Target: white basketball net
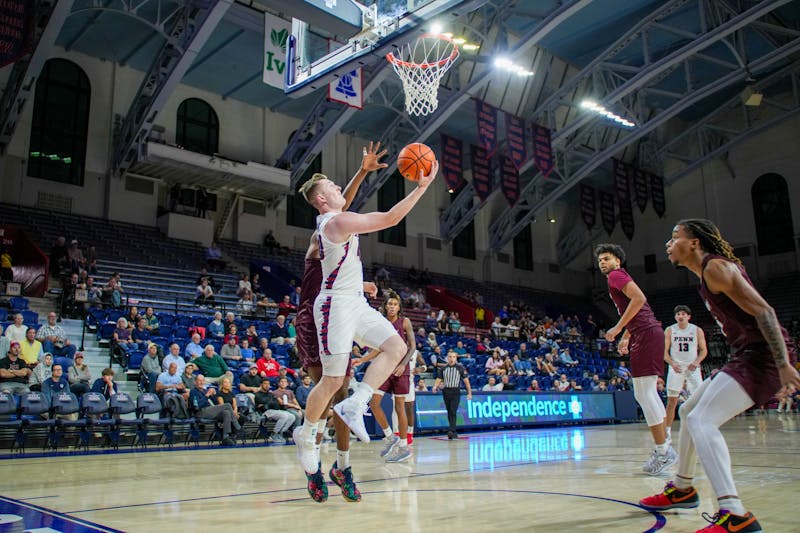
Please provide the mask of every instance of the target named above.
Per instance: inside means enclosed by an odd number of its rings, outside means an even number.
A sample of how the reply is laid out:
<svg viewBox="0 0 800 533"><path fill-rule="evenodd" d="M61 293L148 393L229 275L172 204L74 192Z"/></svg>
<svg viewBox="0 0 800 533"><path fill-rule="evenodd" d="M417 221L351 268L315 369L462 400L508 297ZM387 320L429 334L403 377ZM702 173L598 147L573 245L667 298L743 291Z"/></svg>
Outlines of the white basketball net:
<svg viewBox="0 0 800 533"><path fill-rule="evenodd" d="M399 48L396 55L389 53L386 58L392 65L402 82L405 95L405 108L409 114L419 116L427 115L434 112L438 106L438 88L441 79L459 55L458 48L451 39L443 35L424 34L415 41Z"/></svg>

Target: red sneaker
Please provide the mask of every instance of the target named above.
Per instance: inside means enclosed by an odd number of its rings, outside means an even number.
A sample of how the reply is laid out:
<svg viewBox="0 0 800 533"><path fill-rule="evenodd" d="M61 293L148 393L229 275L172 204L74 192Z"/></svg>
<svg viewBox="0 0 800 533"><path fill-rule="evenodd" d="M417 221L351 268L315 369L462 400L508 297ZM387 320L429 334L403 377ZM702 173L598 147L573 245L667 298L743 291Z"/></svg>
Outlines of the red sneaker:
<svg viewBox="0 0 800 533"><path fill-rule="evenodd" d="M710 525L697 531L696 533L762 533L762 528L752 513L748 512L742 516L733 514L729 511L720 508L717 514L710 516L707 513L703 513L703 518L710 522Z"/></svg>
<svg viewBox="0 0 800 533"><path fill-rule="evenodd" d="M413 434L409 434L411 433L407 434L407 444L409 445L413 444Z"/></svg>
<svg viewBox="0 0 800 533"><path fill-rule="evenodd" d="M665 487L664 492L640 500L639 504L643 507L649 510L664 510L676 508L696 508L699 504L699 499L697 491L692 487L685 489L679 489L670 482Z"/></svg>

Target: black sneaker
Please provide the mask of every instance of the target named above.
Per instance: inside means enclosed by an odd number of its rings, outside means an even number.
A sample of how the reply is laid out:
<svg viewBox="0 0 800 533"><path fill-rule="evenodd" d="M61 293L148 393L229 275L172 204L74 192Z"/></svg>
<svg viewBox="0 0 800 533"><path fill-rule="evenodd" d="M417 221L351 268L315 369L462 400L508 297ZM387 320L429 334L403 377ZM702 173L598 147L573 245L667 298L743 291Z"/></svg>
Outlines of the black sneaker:
<svg viewBox="0 0 800 533"><path fill-rule="evenodd" d="M223 438L220 445L228 447L236 446L236 442L231 437L227 436L228 437Z"/></svg>

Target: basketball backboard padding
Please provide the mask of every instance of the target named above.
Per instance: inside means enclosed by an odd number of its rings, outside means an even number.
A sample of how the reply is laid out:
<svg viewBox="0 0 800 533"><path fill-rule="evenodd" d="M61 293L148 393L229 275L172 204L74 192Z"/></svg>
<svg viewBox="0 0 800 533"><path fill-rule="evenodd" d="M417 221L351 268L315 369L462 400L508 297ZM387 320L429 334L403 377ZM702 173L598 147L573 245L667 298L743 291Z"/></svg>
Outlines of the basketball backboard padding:
<svg viewBox="0 0 800 533"><path fill-rule="evenodd" d="M292 16L303 21L313 27L322 28L329 33L337 36L344 40L348 39L362 30L362 12L353 0L270 0L268 5L272 8Z"/></svg>

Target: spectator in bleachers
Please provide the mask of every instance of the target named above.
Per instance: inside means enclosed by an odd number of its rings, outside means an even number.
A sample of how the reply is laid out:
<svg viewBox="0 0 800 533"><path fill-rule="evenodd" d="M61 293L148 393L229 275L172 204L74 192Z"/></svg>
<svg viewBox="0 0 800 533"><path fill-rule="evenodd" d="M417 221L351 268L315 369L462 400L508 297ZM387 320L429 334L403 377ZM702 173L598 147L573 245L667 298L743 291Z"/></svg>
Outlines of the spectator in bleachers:
<svg viewBox="0 0 800 533"><path fill-rule="evenodd" d="M145 313L142 317L145 321L145 327L151 336L159 336L160 330L160 326L158 318L154 313L154 309L151 307L147 307Z"/></svg>
<svg viewBox="0 0 800 533"><path fill-rule="evenodd" d="M501 358L503 365L502 367L505 372L505 375L515 375L517 372L512 359L505 350L501 350Z"/></svg>
<svg viewBox="0 0 800 533"><path fill-rule="evenodd" d="M266 295L264 295L257 301L257 316L262 316L266 317L272 313L271 309L277 309L278 305L276 302Z"/></svg>
<svg viewBox="0 0 800 533"><path fill-rule="evenodd" d="M256 329L256 324L252 323L248 325L248 326L242 336L242 341L246 339L251 347L257 347L259 342L259 338L258 333Z"/></svg>
<svg viewBox="0 0 800 533"><path fill-rule="evenodd" d="M415 389L416 392L429 392L429 390L427 386L423 377L420 377L417 382Z"/></svg>
<svg viewBox="0 0 800 533"><path fill-rule="evenodd" d="M236 399L236 394L232 387L232 381L227 378L222 378L219 383L219 389L216 396L216 401L218 405L230 405L236 419L240 425L243 425L246 421L240 412L238 407L238 403Z"/></svg>
<svg viewBox="0 0 800 533"><path fill-rule="evenodd" d="M267 441L277 444L284 444L286 441L283 435L292 428L295 422L295 416L291 413L282 409L277 399L270 390L270 381L265 379L261 383L259 391L255 393L255 398L254 403L258 412L263 413L264 418L275 422L274 431Z"/></svg>
<svg viewBox="0 0 800 533"><path fill-rule="evenodd" d="M497 383L496 376L489 376L488 381L481 389L483 391L500 391L504 389L502 383Z"/></svg>
<svg viewBox="0 0 800 533"><path fill-rule="evenodd" d="M138 326L139 320L141 316L138 310L138 307L134 305L130 307L125 317L128 325L128 329L132 331L134 329Z"/></svg>
<svg viewBox="0 0 800 533"><path fill-rule="evenodd" d="M390 274L386 268L382 266L378 266L377 264L373 264L373 278L376 284L382 289L388 286L390 278Z"/></svg>
<svg viewBox="0 0 800 533"><path fill-rule="evenodd" d="M224 270L227 266L227 262L223 259L222 252L217 246L215 242L211 242L210 246L206 250L206 262L209 268L213 270L215 269Z"/></svg>
<svg viewBox="0 0 800 533"><path fill-rule="evenodd" d="M530 361L521 359L518 353L513 356L513 362L516 373L522 375L532 375L533 373L532 366Z"/></svg>
<svg viewBox="0 0 800 533"><path fill-rule="evenodd" d="M0 392L6 392L12 394L23 394L30 391L27 385L30 376L32 372L20 357L20 343L17 341L12 341L8 352L5 358L0 359Z"/></svg>
<svg viewBox="0 0 800 533"><path fill-rule="evenodd" d="M41 391L43 396L47 398L48 403L52 403L52 398L59 393L64 392L71 392L69 383L63 375L63 367L59 364L52 364L50 375L41 384ZM77 413L75 413L69 418L73 419L77 419Z"/></svg>
<svg viewBox="0 0 800 533"><path fill-rule="evenodd" d="M255 363L252 363L247 372L240 377L239 388L240 393L247 394L254 403L255 405L255 395L260 389L261 383L264 379L258 373L258 369Z"/></svg>
<svg viewBox="0 0 800 533"><path fill-rule="evenodd" d="M86 280L87 302L85 303L86 309L93 307L102 307L103 303L103 292L102 288L95 284L95 278L89 275Z"/></svg>
<svg viewBox="0 0 800 533"><path fill-rule="evenodd" d="M536 369L537 373L541 375L547 375L551 377L556 376L557 370L553 364L544 357L538 355L535 359Z"/></svg>
<svg viewBox="0 0 800 533"><path fill-rule="evenodd" d="M553 385L553 390L560 392L565 392L569 391L570 384L565 374L561 374L558 380L554 380Z"/></svg>
<svg viewBox="0 0 800 533"><path fill-rule="evenodd" d="M278 305L278 316L286 316L293 313L297 313L297 306L291 303L290 295L284 295L283 299Z"/></svg>
<svg viewBox="0 0 800 533"><path fill-rule="evenodd" d="M504 375L506 371L503 367L503 361L500 355L500 348L498 347L493 350L491 357L486 360L485 367L486 374L491 375L500 376Z"/></svg>
<svg viewBox="0 0 800 533"><path fill-rule="evenodd" d="M71 272L77 273L84 269L85 269L86 263L82 251L79 247L79 242L74 239L70 242L70 246L67 250L67 256L69 267Z"/></svg>
<svg viewBox="0 0 800 533"><path fill-rule="evenodd" d="M302 407L298 403L293 391L288 388L288 378L284 376L278 380L278 388L272 392L280 404L281 408L293 415L296 418L293 427L297 427L302 423L303 413Z"/></svg>
<svg viewBox="0 0 800 533"><path fill-rule="evenodd" d="M188 397L188 391L185 386L180 372L176 363L172 362L167 366L167 370L160 373L154 381L154 391L162 397L167 393L172 392Z"/></svg>
<svg viewBox="0 0 800 533"><path fill-rule="evenodd" d="M528 391L535 392L540 392L541 390L537 379L533 379L530 385L527 389Z"/></svg>
<svg viewBox="0 0 800 533"><path fill-rule="evenodd" d="M222 357L216 353L213 345L209 344L204 347L203 356L197 357L194 361L198 368L205 378L204 382L214 383L218 383L224 376L233 381L233 375Z"/></svg>
<svg viewBox="0 0 800 533"><path fill-rule="evenodd" d="M247 336L241 339L240 351L242 360L248 362L255 364L256 357L255 356L255 350L251 347Z"/></svg>
<svg viewBox="0 0 800 533"><path fill-rule="evenodd" d="M147 353L142 360L140 370L148 392L156 392L156 382L162 370L162 368L158 358L157 344L150 344L147 348Z"/></svg>
<svg viewBox="0 0 800 533"><path fill-rule="evenodd" d="M500 315L494 317L494 319L491 325L491 329L493 337L497 339L501 338L505 336L505 327L501 320Z"/></svg>
<svg viewBox="0 0 800 533"><path fill-rule="evenodd" d="M287 387L294 392L299 384L295 377L295 371L282 365L281 365L279 369L279 373L278 380L285 378L287 381Z"/></svg>
<svg viewBox="0 0 800 533"><path fill-rule="evenodd" d="M606 381L600 381L597 391L600 392L605 392L609 390L607 385Z"/></svg>
<svg viewBox="0 0 800 533"><path fill-rule="evenodd" d="M448 326L450 331L454 333L463 333L465 330L461 324L459 314L456 310L450 313L448 320Z"/></svg>
<svg viewBox="0 0 800 533"><path fill-rule="evenodd" d="M9 282L13 281L13 271L12 258L7 246L0 244L0 281Z"/></svg>
<svg viewBox="0 0 800 533"><path fill-rule="evenodd" d="M146 327L146 319L140 317L136 323L136 327L131 333L131 339L137 344L140 349L147 349L150 338L150 333Z"/></svg>
<svg viewBox="0 0 800 533"><path fill-rule="evenodd" d="M301 296L301 287L297 286L290 296L290 302L296 307L298 307L300 302Z"/></svg>
<svg viewBox="0 0 800 533"><path fill-rule="evenodd" d="M505 305L497 312L496 317L500 319L501 324L503 325L507 324L509 319L510 319L508 305Z"/></svg>
<svg viewBox="0 0 800 533"><path fill-rule="evenodd" d="M430 312L426 319L425 324L425 330L432 333L439 331L438 325L437 316L435 311L430 311Z"/></svg>
<svg viewBox="0 0 800 533"><path fill-rule="evenodd" d="M590 388L593 391L597 391L599 390L601 381L598 374L594 374L591 381Z"/></svg>
<svg viewBox="0 0 800 533"><path fill-rule="evenodd" d="M527 345L525 342L521 342L517 354L521 360L526 361L530 361L533 357L533 352L527 349Z"/></svg>
<svg viewBox="0 0 800 533"><path fill-rule="evenodd" d="M115 309L122 307L122 292L119 287L115 278L111 277L106 285L102 289L102 293L101 300L104 306Z"/></svg>
<svg viewBox="0 0 800 533"><path fill-rule="evenodd" d="M426 310L430 310L430 305L427 301L425 289L421 287L416 290L416 304L418 309Z"/></svg>
<svg viewBox="0 0 800 533"><path fill-rule="evenodd" d="M448 315L444 309L440 309L438 313L436 318L437 322L437 330L442 333L449 331L449 326Z"/></svg>
<svg viewBox="0 0 800 533"><path fill-rule="evenodd" d="M200 285L203 278L207 279L208 283L212 288L215 292L219 292L222 287L208 271L206 267L202 267L200 273L196 279L195 285Z"/></svg>
<svg viewBox="0 0 800 533"><path fill-rule="evenodd" d="M21 342L25 340L26 334L28 328L24 323L24 317L20 312L14 315L13 323L8 325L5 331L4 336L8 338L12 342Z"/></svg>
<svg viewBox="0 0 800 533"><path fill-rule="evenodd" d="M456 343L456 345L453 349L459 357L468 356L467 351L462 341L458 340Z"/></svg>
<svg viewBox="0 0 800 533"><path fill-rule="evenodd" d="M288 326L286 322L286 317L282 315L278 315L275 322L270 326L270 342L281 345L286 343L294 345L297 337L291 337Z"/></svg>
<svg viewBox="0 0 800 533"><path fill-rule="evenodd" d="M214 292L207 279L204 278L196 288L195 297L195 304L201 306L201 307L214 305Z"/></svg>
<svg viewBox="0 0 800 533"><path fill-rule="evenodd" d="M50 256L50 270L52 274L57 275L63 269L67 268L68 264L68 258L66 242L66 238L62 236L59 236L51 249Z"/></svg>
<svg viewBox="0 0 800 533"><path fill-rule="evenodd" d="M236 293L237 296L241 297L248 291L252 293L252 286L250 282L249 276L246 272L240 275L240 279L238 282Z"/></svg>
<svg viewBox="0 0 800 533"><path fill-rule="evenodd" d="M618 368L616 370L617 377L618 377L624 382L626 383L633 378L630 371L626 366L625 361L620 361Z"/></svg>
<svg viewBox="0 0 800 533"><path fill-rule="evenodd" d="M201 337L198 333L194 333L191 338L191 342L187 344L184 350L184 354L186 359L193 360L198 357L202 356L203 352L203 346L199 343L201 343Z"/></svg>
<svg viewBox="0 0 800 533"><path fill-rule="evenodd" d="M237 337L234 335L227 335L227 342L221 347L220 354L224 360L240 361L242 358L241 350L237 343Z"/></svg>
<svg viewBox="0 0 800 533"><path fill-rule="evenodd" d="M225 334L225 325L223 324L221 312L218 311L214 313L213 320L209 322L206 328L207 336L208 337L216 339L220 339L224 338Z"/></svg>
<svg viewBox="0 0 800 533"><path fill-rule="evenodd" d="M28 381L28 386L31 391L40 391L43 383L52 375L53 356L47 352L43 357L41 362L34 367L33 368Z"/></svg>
<svg viewBox="0 0 800 533"><path fill-rule="evenodd" d="M92 386L91 391L101 394L108 400L110 400L111 396L118 393L118 386L114 381L115 373L112 368L104 368L101 373L101 377L96 380L95 381Z"/></svg>
<svg viewBox="0 0 800 533"><path fill-rule="evenodd" d="M236 327L237 329L235 313L231 311L227 311L225 315L225 322L224 320L225 332L226 334L230 333L232 328Z"/></svg>
<svg viewBox="0 0 800 533"><path fill-rule="evenodd" d="M476 333L476 354L483 354L491 352L492 349L491 342L488 336L481 339L480 333Z"/></svg>
<svg viewBox="0 0 800 533"><path fill-rule="evenodd" d="M241 316L245 316L250 317L255 316L257 308L257 303L254 296L252 292L248 290L246 290L241 297L237 302L237 310Z"/></svg>
<svg viewBox="0 0 800 533"><path fill-rule="evenodd" d="M36 339L36 329L32 327L27 328L25 338L20 343L21 353L20 357L31 369L37 366L44 355L44 351L41 342Z"/></svg>
<svg viewBox="0 0 800 533"><path fill-rule="evenodd" d="M485 314L486 310L481 305L477 305L474 312L475 324L477 328L485 328Z"/></svg>
<svg viewBox="0 0 800 533"><path fill-rule="evenodd" d="M437 339L436 334L432 331L428 333L427 338L427 344L430 349L434 349L435 348L439 345Z"/></svg>
<svg viewBox="0 0 800 533"><path fill-rule="evenodd" d="M235 442L232 437L236 433L238 433L241 428L230 404L219 405L216 400L216 390L212 387L206 388L206 380L202 374L198 374L195 378L193 387L190 391L189 400L188 402L190 409L200 417L210 419L222 423L223 427L223 433L222 446L234 446Z"/></svg>
<svg viewBox="0 0 800 533"><path fill-rule="evenodd" d="M510 375L503 375L501 378L501 390L506 391L511 391L516 390L516 385L515 383L510 381L509 376Z"/></svg>
<svg viewBox="0 0 800 533"><path fill-rule="evenodd" d="M89 367L84 362L84 354L81 352L77 352L74 357L73 364L68 369L68 380L71 392L80 398L84 393L89 392L92 381L92 377Z"/></svg>
<svg viewBox="0 0 800 533"><path fill-rule="evenodd" d="M175 364L179 375L183 373L186 363L184 358L180 354L180 346L176 343L172 343L169 348L169 353L163 358L162 365L162 370L167 371L170 364Z"/></svg>
<svg viewBox="0 0 800 533"><path fill-rule="evenodd" d="M431 366L435 369L440 367L446 365L446 355L442 354L441 348L439 345L435 345L431 353L430 358Z"/></svg>
<svg viewBox="0 0 800 533"><path fill-rule="evenodd" d="M427 341L427 336L424 327L419 327L415 335L415 341L416 349L420 352L428 348Z"/></svg>
<svg viewBox="0 0 800 533"><path fill-rule="evenodd" d="M234 341L238 344L239 339L238 332L238 326L234 323L229 325L228 329L223 339L223 341L226 345L230 339L234 339Z"/></svg>
<svg viewBox="0 0 800 533"><path fill-rule="evenodd" d="M582 386L578 384L576 380L575 379L571 379L569 383L570 387L569 388L570 391L579 391L583 390Z"/></svg>
<svg viewBox="0 0 800 533"><path fill-rule="evenodd" d="M37 335L37 339L41 342L43 351L51 353L55 356L73 357L76 351L76 346L71 344L62 326L57 323L57 313L50 311L47 316L47 323L38 329Z"/></svg>
<svg viewBox="0 0 800 533"><path fill-rule="evenodd" d="M559 359L560 363L564 366L574 367L578 365L578 361L572 358L569 346L565 346L559 353Z"/></svg>
<svg viewBox="0 0 800 533"><path fill-rule="evenodd" d="M183 373L181 373L181 379L183 384L187 391L192 389L194 386L194 372L197 371L197 365L192 361L188 361L190 362L186 362Z"/></svg>
<svg viewBox="0 0 800 533"><path fill-rule="evenodd" d="M273 358L271 349L267 348L262 351L262 357L257 360L257 365L260 377L267 379L276 378L279 376L280 364Z"/></svg>
<svg viewBox="0 0 800 533"><path fill-rule="evenodd" d="M296 388L295 393L296 398L299 405L304 409L306 405L306 401L314 385L311 380L311 376L306 374L302 379L302 383Z"/></svg>

